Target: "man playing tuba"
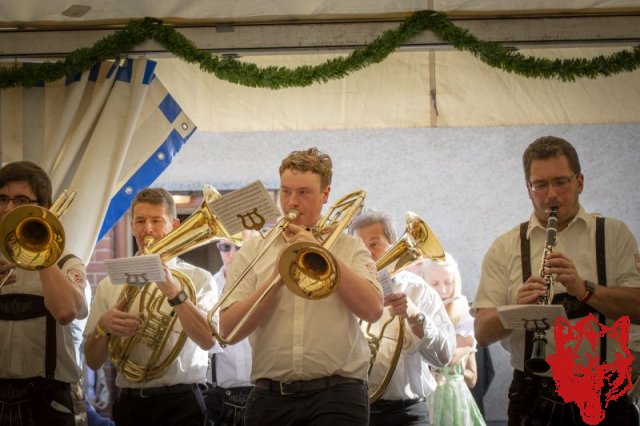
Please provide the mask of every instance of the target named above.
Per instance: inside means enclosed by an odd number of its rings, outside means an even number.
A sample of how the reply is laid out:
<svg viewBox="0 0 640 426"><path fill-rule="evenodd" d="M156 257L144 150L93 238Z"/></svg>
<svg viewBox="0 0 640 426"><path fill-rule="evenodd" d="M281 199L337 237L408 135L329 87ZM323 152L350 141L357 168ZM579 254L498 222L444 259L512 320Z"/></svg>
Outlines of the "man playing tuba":
<svg viewBox="0 0 640 426"><path fill-rule="evenodd" d="M422 278L408 271L402 271L393 276L393 291L385 296L384 303L388 308L379 323L383 323L392 316L399 316L406 319L408 325L404 339L405 343L393 375L389 384L379 400L371 404L370 425L429 425L429 420L426 399L435 389L436 383L429 367L441 368L447 365L452 358L456 344L455 332L444 306L437 294ZM396 234L390 219L385 213L369 211L356 217L350 228L350 232L361 238L371 253L374 260L378 261L396 241ZM378 356L384 364L390 356L391 348L387 345L381 345ZM375 368L371 373L379 373ZM391 326L397 327L394 321Z"/></svg>
<svg viewBox="0 0 640 426"><path fill-rule="evenodd" d="M217 296L212 276L209 272L174 257L164 264L165 281L147 284L138 291L132 286L115 286L106 278L100 282L93 300L90 315L86 326L84 347L87 364L93 369L100 368L108 358L119 368L115 384L121 389L114 408L114 419L118 425L203 425L205 421L205 409L201 386L205 386L208 363L208 351L215 343L206 319L206 312L212 308ZM132 203L132 230L141 253L146 245L159 240L179 226L175 204L170 194L162 188L151 188L139 192ZM142 361L165 363L159 366L144 365ZM181 345L181 349L173 358L167 355ZM166 343L158 345L156 340L167 337ZM173 324L172 329L165 326L168 322ZM180 343L181 335L187 338Z"/></svg>

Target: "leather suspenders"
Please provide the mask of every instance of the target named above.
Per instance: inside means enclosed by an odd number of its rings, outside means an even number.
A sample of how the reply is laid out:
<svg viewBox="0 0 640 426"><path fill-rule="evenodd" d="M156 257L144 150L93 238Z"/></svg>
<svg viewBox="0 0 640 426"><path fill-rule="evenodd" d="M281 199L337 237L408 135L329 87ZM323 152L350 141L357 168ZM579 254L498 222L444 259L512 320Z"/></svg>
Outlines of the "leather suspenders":
<svg viewBox="0 0 640 426"><path fill-rule="evenodd" d="M592 312L597 313L600 323L605 324L605 316L588 305L567 294L556 294L551 304L563 304L567 313L569 319L583 317ZM598 285L607 286L606 273L605 240L604 226L605 224L605 217L596 217L596 260L598 279ZM521 259L523 284L531 275L530 242L526 235L529 223L528 221L520 224ZM525 361L531 356L533 341L533 331L526 331L525 336L525 349L524 353ZM606 337L601 336L600 341L600 360L601 364L606 362L607 347ZM525 367L525 374L532 374Z"/></svg>

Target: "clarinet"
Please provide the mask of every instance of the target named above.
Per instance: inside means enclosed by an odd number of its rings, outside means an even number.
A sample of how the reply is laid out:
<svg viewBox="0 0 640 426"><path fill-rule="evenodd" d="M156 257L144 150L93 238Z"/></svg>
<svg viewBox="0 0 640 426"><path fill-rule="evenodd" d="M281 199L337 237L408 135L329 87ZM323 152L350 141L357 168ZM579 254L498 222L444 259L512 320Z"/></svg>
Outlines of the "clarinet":
<svg viewBox="0 0 640 426"><path fill-rule="evenodd" d="M546 287L546 291L544 295L540 296L536 303L539 305L550 305L554 296L556 284L555 277L551 274L544 274L544 265L547 258L552 252L557 242L557 207L552 207L549 213L546 230L547 230L546 239L541 264L538 275L544 279ZM549 327L541 326L536 321L536 327L534 331L533 345L531 358L526 360L525 364L528 370L535 373L543 373L549 370L550 366L545 359L546 345L547 341L546 337L546 333Z"/></svg>

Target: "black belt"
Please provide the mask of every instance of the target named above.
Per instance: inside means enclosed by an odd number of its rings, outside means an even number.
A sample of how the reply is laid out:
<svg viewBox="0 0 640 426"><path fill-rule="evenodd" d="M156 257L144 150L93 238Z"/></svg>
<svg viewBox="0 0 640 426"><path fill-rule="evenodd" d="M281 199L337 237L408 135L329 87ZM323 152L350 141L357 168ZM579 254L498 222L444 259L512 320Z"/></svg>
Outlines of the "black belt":
<svg viewBox="0 0 640 426"><path fill-rule="evenodd" d="M266 390L283 395L300 393L318 390L342 384L351 383L356 383L365 384L362 380L335 375L331 376L309 380L292 381L282 382L263 378L256 380L255 388Z"/></svg>
<svg viewBox="0 0 640 426"><path fill-rule="evenodd" d="M120 395L139 398L146 398L163 395L176 394L192 392L198 388L198 384L177 384L175 385L145 388L121 388Z"/></svg>
<svg viewBox="0 0 640 426"><path fill-rule="evenodd" d="M415 398L417 399L395 400L378 400L372 403L370 408L371 412L391 412L403 409L426 400L423 398Z"/></svg>

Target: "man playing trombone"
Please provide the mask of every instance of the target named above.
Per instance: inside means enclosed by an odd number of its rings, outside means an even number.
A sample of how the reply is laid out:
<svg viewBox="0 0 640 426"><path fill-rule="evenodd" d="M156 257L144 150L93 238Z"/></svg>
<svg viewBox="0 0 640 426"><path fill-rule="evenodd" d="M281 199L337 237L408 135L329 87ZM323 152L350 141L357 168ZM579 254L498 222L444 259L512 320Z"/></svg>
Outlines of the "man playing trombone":
<svg viewBox="0 0 640 426"><path fill-rule="evenodd" d="M208 363L208 351L215 343L206 319L206 312L211 309L217 298L217 292L210 272L174 258L164 264L165 281L147 284L139 291L132 285L114 285L106 278L100 282L93 300L85 332L84 348L87 365L93 369L99 368L110 358L117 368L116 384L120 389L114 408L114 419L118 425L186 425L201 426L205 424L205 409L202 391L205 386ZM148 188L137 194L132 204L132 231L142 254L145 246L152 245L179 226L174 200L168 192L161 188ZM165 346L155 347L154 342L160 339L163 332L167 337ZM184 333L186 337L179 352L171 359L167 354L175 352ZM168 331L159 325L175 319L179 320ZM159 365L152 364L151 359L156 359ZM143 296L146 300L144 304L139 302ZM149 356L140 360L140 354Z"/></svg>
<svg viewBox="0 0 640 426"><path fill-rule="evenodd" d="M3 244L23 240L30 244L2 251L17 255L18 258L0 260L0 274L3 278L0 290L0 384L0 425L74 425L74 406L71 389L80 380L81 370L76 359L72 336L71 321L87 317L87 305L83 292L86 285L86 268L77 257L64 252L54 255L59 237L56 230L60 222L37 223L39 218L45 216L42 211L52 208L52 188L50 179L42 168L27 160L8 164L0 169L0 229ZM36 250L31 243L37 245L50 238L54 243ZM21 217L19 209L23 212L33 207L39 212ZM19 256L23 252L33 252L28 256ZM19 236L15 235L18 228L22 229Z"/></svg>
<svg viewBox="0 0 640 426"><path fill-rule="evenodd" d="M366 383L370 352L358 323L358 318L374 322L381 316L383 307L380 287L375 274L375 266L367 249L358 238L339 232L330 253L335 257L339 276L335 292L320 300L306 300L285 289L278 269L283 251L296 243L316 246L320 239L328 238L324 229L312 229L319 221L323 204L328 201L332 174L332 163L330 157L314 148L290 153L282 162L280 168L280 205L286 217L293 218L269 248L263 246L267 240L256 238L244 244L235 259L225 285L225 297L231 288L236 288L222 304L220 318L221 336L227 336L239 324L243 324L232 340L237 341L248 336L253 350L252 381L255 386L246 405L245 425L340 425L367 424L369 407ZM235 280L264 248L264 254L242 281L234 287ZM245 315L270 286L272 287L252 315L243 322Z"/></svg>

